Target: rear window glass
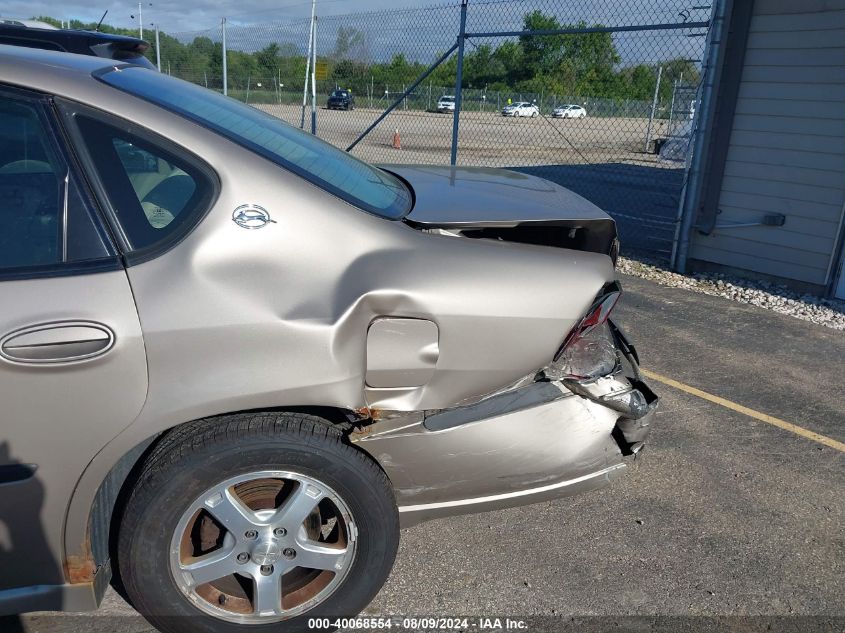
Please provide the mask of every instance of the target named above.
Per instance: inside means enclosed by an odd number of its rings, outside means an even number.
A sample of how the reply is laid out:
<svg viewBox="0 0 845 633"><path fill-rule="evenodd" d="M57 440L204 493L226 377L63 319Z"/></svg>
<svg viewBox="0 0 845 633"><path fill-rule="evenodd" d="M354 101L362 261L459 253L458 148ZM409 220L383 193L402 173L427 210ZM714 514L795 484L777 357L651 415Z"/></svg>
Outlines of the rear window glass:
<svg viewBox="0 0 845 633"><path fill-rule="evenodd" d="M188 118L261 155L367 212L391 219L400 219L411 209L411 192L398 178L362 161L318 138L302 131L265 112L196 85L139 68L125 67L101 74L97 77L106 83Z"/></svg>

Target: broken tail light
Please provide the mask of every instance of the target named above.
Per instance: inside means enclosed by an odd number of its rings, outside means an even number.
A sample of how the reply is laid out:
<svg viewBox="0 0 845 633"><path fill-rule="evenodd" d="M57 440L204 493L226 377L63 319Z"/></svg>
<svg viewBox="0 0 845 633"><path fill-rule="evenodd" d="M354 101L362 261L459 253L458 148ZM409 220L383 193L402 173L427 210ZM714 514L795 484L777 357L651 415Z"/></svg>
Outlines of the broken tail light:
<svg viewBox="0 0 845 633"><path fill-rule="evenodd" d="M615 369L618 362L614 337L608 324L608 319L621 294L621 288L616 281L604 286L586 314L569 333L555 356L554 361L545 371L548 378L555 380L565 378L590 379L609 374Z"/></svg>

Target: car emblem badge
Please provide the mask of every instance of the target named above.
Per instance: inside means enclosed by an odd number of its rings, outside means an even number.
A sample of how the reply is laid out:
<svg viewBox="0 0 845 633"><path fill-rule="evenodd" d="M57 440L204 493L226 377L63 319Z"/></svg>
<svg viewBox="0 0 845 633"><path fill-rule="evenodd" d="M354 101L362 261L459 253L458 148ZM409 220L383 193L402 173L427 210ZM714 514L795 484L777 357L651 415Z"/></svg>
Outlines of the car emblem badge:
<svg viewBox="0 0 845 633"><path fill-rule="evenodd" d="M260 206L252 204L246 204L238 207L233 211L232 219L236 224L242 228L249 229L259 229L264 227L270 223L276 223L271 219L268 211Z"/></svg>

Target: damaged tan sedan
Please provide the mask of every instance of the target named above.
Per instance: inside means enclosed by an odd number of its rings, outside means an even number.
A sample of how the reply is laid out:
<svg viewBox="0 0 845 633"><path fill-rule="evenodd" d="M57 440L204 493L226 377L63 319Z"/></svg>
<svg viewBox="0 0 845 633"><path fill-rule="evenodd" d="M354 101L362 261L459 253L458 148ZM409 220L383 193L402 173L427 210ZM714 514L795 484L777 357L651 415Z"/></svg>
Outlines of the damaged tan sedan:
<svg viewBox="0 0 845 633"><path fill-rule="evenodd" d="M614 479L643 444L658 399L639 378L636 351L608 317L621 292L615 280L616 232L613 220L587 201L548 181L509 171L421 166L371 166L258 110L210 91L142 68L87 57L0 46L0 526L0 612L95 609L110 582L162 632L306 630L309 617L355 615L375 596L392 567L401 527L432 518L531 503L598 488Z"/></svg>

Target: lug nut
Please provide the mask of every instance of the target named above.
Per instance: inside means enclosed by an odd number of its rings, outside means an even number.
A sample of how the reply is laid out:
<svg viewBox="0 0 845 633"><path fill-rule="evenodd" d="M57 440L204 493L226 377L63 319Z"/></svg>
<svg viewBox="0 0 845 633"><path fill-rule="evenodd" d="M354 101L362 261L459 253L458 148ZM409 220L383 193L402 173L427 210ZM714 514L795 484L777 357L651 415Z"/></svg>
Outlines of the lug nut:
<svg viewBox="0 0 845 633"><path fill-rule="evenodd" d="M258 534L256 530L249 530L245 532L245 537L249 539L253 539L257 538Z"/></svg>
<svg viewBox="0 0 845 633"><path fill-rule="evenodd" d="M283 554L288 560L292 559L296 557L296 551L292 548L286 548L283 550Z"/></svg>
<svg viewBox="0 0 845 633"><path fill-rule="evenodd" d="M237 562L242 564L247 562L250 558L248 553L244 552L238 554L236 558Z"/></svg>
<svg viewBox="0 0 845 633"><path fill-rule="evenodd" d="M284 537L287 533L286 529L284 528L276 528L274 531L274 535L278 537Z"/></svg>
<svg viewBox="0 0 845 633"><path fill-rule="evenodd" d="M273 566L271 565L262 565L260 568L260 572L264 575L268 575L272 574L273 570Z"/></svg>

